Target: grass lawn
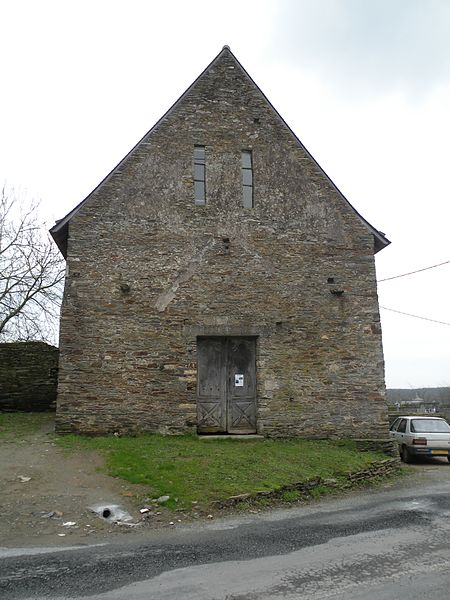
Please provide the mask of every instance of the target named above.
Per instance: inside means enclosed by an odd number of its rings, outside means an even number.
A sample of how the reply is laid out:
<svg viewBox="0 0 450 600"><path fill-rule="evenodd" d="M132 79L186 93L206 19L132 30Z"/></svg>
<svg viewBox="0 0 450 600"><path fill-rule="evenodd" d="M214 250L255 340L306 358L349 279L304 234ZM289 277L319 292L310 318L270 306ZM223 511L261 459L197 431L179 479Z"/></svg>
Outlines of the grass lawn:
<svg viewBox="0 0 450 600"><path fill-rule="evenodd" d="M108 474L142 486L139 490L139 502L145 497L156 498L167 494L170 498L165 505L170 508L191 509L194 501L196 508L208 507L213 501L223 501L229 496L265 490L277 490L287 485L318 477L325 479L330 478L344 481L347 473L363 469L373 462L387 458L384 454L357 451L352 442L311 441L295 439L283 440L269 440L201 439L194 435L170 436L147 434L135 437L119 437L109 436L93 437L70 435L60 436L52 435L57 444L69 452L97 451L105 457L104 471ZM0 443L26 440L39 431L50 429L54 418L50 413L0 413ZM286 502L298 501L300 494L295 490L286 490L281 498ZM331 491L322 485L314 490L314 496Z"/></svg>
<svg viewBox="0 0 450 600"><path fill-rule="evenodd" d="M113 476L122 478L132 483L143 484L148 490L148 496L155 498L164 495L171 496L166 505L172 508L191 508L193 501L201 507L237 494L276 489L286 485L317 477L343 479L346 473L364 468L374 461L386 458L383 454L358 452L351 443L336 443L325 441L287 440L263 440L241 441L232 439L214 440L201 440L195 436L163 436L155 434L116 438L112 436L92 438L72 435L58 438L58 443L66 448L98 450L106 456L106 472ZM286 492L282 498L286 501L298 500L299 493Z"/></svg>

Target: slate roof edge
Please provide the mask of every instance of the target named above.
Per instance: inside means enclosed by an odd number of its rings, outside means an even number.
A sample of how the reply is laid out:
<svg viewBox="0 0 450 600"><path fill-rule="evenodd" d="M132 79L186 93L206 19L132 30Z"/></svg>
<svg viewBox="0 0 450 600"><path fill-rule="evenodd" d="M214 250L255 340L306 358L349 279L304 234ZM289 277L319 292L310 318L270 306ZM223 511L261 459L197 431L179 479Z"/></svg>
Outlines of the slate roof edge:
<svg viewBox="0 0 450 600"><path fill-rule="evenodd" d="M371 225L352 205L307 149L303 144L295 133L276 109L232 52L229 46L225 45L218 54L206 67L175 102L170 107L163 115L143 136L120 161L81 202L72 209L66 216L61 219L56 221L55 225L50 229L50 233L57 244L64 257L66 257L67 251L67 244L68 224L70 220L90 198L96 191L102 187L127 160L141 144L167 117L184 98L204 75L221 57L224 53L228 52L239 66L245 75L256 88L277 116L289 131L297 142L329 182L333 188L365 225L374 236L375 241L374 248L375 253L382 249L391 243L384 234Z"/></svg>

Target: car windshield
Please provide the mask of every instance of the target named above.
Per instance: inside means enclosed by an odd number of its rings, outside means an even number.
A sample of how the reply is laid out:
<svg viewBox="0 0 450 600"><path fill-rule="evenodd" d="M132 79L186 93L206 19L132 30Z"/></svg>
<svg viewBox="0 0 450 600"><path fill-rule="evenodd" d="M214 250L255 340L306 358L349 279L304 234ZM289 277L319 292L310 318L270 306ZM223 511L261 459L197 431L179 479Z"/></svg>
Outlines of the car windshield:
<svg viewBox="0 0 450 600"><path fill-rule="evenodd" d="M443 420L433 419L413 419L410 426L411 432L422 433L450 433L450 426L447 422Z"/></svg>

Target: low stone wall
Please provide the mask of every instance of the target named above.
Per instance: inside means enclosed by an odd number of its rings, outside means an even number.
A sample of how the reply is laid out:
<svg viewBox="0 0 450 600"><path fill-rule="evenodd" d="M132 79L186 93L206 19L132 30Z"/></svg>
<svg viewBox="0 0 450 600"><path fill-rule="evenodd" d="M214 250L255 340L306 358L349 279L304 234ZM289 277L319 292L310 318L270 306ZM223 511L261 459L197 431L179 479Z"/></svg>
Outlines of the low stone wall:
<svg viewBox="0 0 450 600"><path fill-rule="evenodd" d="M372 439L368 438L360 438L344 440L334 438L317 437L313 438L307 438L305 439L324 440L332 440L337 443L341 441L345 444L347 441L351 441L359 452L379 452L387 455L388 456L394 457L398 456L398 448L396 443L389 437Z"/></svg>
<svg viewBox="0 0 450 600"><path fill-rule="evenodd" d="M43 342L11 342L0 344L0 411L43 411L55 408L57 384L58 357L59 349Z"/></svg>
<svg viewBox="0 0 450 600"><path fill-rule="evenodd" d="M393 456L394 457L398 456L398 449L397 444L392 441L389 437L385 439L361 439L353 440L358 450L362 452L381 452L389 456Z"/></svg>
<svg viewBox="0 0 450 600"><path fill-rule="evenodd" d="M305 499L311 497L315 488L323 487L340 489L344 489L360 484L373 482L389 476L398 471L400 463L399 458L389 458L383 460L372 462L367 468L347 474L344 481L335 479L324 479L319 477L301 482L291 484L283 486L275 490L264 490L252 493L246 493L232 496L223 501L218 501L213 504L218 508L225 508L234 506L242 502L247 501L255 500L266 497L273 499L280 499L286 491L297 491Z"/></svg>

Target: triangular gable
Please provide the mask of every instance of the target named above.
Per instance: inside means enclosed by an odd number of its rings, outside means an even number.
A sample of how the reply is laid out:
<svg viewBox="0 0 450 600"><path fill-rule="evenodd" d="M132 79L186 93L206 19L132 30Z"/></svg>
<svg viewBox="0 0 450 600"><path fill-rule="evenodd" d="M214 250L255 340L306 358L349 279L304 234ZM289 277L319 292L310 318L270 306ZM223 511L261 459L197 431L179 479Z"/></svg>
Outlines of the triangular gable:
<svg viewBox="0 0 450 600"><path fill-rule="evenodd" d="M275 115L289 131L297 143L326 179L338 195L358 217L374 237L374 251L375 253L387 246L390 242L383 233L374 228L371 224L362 217L350 203L304 146L296 135L284 120L233 54L228 46L224 46L221 51L181 96L145 135L141 139L130 151L99 184L90 194L62 219L57 221L50 231L62 254L66 257L67 249L68 225L71 219L81 208L124 164L128 159L152 133L184 99L211 68L212 68L224 57L231 58L250 82L258 91L274 113Z"/></svg>

